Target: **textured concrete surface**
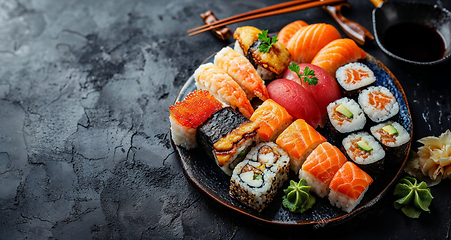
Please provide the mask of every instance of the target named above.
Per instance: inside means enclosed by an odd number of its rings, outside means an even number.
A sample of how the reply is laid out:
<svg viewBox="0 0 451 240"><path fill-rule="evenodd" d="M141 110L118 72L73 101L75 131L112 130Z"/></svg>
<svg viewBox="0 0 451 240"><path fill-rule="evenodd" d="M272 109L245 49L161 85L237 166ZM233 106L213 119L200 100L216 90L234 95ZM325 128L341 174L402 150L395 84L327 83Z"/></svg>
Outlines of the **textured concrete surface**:
<svg viewBox="0 0 451 240"><path fill-rule="evenodd" d="M270 239L274 238L293 239L312 236L362 239L367 238L403 239L408 238L449 239L451 233L450 180L445 181L431 189L435 198L430 212L417 220L408 219L392 207L392 196L385 197L370 210L339 226L323 229L269 229L237 218L199 193L186 179L170 141L168 110L185 82L203 60L230 42L222 42L209 33L188 37L185 31L203 23L198 15L210 9L220 18L278 3L274 0L260 1L199 1L193 0L147 1L131 0L97 1L75 0L1 0L0 5L0 239ZM388 58L372 43L362 48L386 64L397 77L406 91L414 121L414 141L426 135L438 135L451 126L449 64L437 70L420 70L401 65ZM321 22L335 24L325 12L318 8L295 13L250 21L244 23L275 32L289 22L300 19L310 23ZM344 12L372 31L371 12L374 7L368 1L349 1L353 7ZM371 224L378 228L379 235L374 235ZM443 1L446 8L451 9L451 2ZM229 26L232 30L243 23Z"/></svg>

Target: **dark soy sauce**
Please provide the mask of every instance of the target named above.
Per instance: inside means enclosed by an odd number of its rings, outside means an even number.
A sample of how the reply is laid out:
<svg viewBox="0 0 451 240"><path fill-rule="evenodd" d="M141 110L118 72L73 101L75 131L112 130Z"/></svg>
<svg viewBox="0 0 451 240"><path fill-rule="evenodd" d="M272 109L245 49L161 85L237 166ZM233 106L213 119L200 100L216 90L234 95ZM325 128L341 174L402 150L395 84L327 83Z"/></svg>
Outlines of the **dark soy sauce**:
<svg viewBox="0 0 451 240"><path fill-rule="evenodd" d="M402 58L413 61L422 62L429 62L441 59L444 55L446 50L444 41L441 35L437 31L436 29L427 25L409 22L395 24L387 28L384 34L383 40L383 44L386 49L392 53Z"/></svg>

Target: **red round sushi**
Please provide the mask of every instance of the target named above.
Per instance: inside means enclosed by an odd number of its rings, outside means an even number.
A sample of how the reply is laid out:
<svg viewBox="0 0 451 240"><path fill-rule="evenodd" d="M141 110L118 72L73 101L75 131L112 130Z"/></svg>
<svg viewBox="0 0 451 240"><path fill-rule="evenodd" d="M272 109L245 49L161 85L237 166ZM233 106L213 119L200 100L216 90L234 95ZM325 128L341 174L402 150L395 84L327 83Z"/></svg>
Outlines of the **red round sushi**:
<svg viewBox="0 0 451 240"><path fill-rule="evenodd" d="M325 127L327 116L327 105L336 100L341 98L341 92L337 83L335 80L327 71L320 67L312 64L304 63L302 64L298 64L300 68L300 74L303 74L305 67L309 67L310 69L315 71L315 75L318 79L318 83L315 85L309 85L303 81L302 85L306 90L307 92L311 94L319 108L321 116L321 119L319 124L321 127ZM301 82L297 74L291 70L287 69L284 74L283 78L289 79L298 83L302 83Z"/></svg>
<svg viewBox="0 0 451 240"><path fill-rule="evenodd" d="M285 79L278 79L271 82L267 87L268 92L270 98L286 109L291 116L296 119L303 119L310 125L315 128L319 125L321 118L320 111L316 103L314 98L300 85L291 80Z"/></svg>

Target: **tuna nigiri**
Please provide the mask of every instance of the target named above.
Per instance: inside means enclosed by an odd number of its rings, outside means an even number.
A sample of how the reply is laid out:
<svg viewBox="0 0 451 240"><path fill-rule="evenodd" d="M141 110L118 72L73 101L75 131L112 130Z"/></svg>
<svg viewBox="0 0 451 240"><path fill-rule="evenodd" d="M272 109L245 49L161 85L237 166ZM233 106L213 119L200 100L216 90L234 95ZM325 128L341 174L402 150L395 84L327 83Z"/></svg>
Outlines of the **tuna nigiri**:
<svg viewBox="0 0 451 240"><path fill-rule="evenodd" d="M329 188L330 188L330 192L328 196L331 204L336 206L349 213L359 204L365 193L368 189L369 185L373 182L373 179L365 172L358 167L352 162L348 161L339 169L330 183Z"/></svg>
<svg viewBox="0 0 451 240"><path fill-rule="evenodd" d="M255 111L249 120L258 123L259 126L258 133L261 141L274 141L282 131L286 129L293 121L293 117L281 106L272 100L268 99L259 106Z"/></svg>
<svg viewBox="0 0 451 240"><path fill-rule="evenodd" d="M345 156L338 148L327 142L325 142L316 147L313 151L307 158L303 165L302 164L302 169L299 173L299 179L305 179L307 183L316 194L321 197L325 197L329 191L328 186L330 182L335 174L347 161Z"/></svg>
<svg viewBox="0 0 451 240"><path fill-rule="evenodd" d="M305 22L301 20L297 20L297 21L292 22L283 27L279 32L278 35L279 42L283 44L286 47L289 41L296 32L303 27L307 26L309 25Z"/></svg>
<svg viewBox="0 0 451 240"><path fill-rule="evenodd" d="M276 141L276 143L286 151L290 157L291 169L297 174L305 160L312 151L320 144L327 141L326 139L311 126L302 119L299 119L294 122L286 129L280 134Z"/></svg>
<svg viewBox="0 0 451 240"><path fill-rule="evenodd" d="M287 79L278 79L271 82L267 87L270 98L286 109L291 116L295 119L303 119L310 125L315 128L319 125L321 118L320 111L314 99L302 86L295 82Z"/></svg>
<svg viewBox="0 0 451 240"><path fill-rule="evenodd" d="M187 95L183 101L180 101L169 107L170 114L171 130L172 139L173 139L176 145L189 149L197 147L196 137L197 127L214 113L223 108L223 104L209 92L204 90L197 90Z"/></svg>
<svg viewBox="0 0 451 240"><path fill-rule="evenodd" d="M251 104L247 98L247 96L243 89L222 69L215 65L211 63L201 64L194 74L194 77L196 81L196 85L198 89L202 89L207 90L213 94L218 99L234 108L238 108L239 110L245 117L250 118L253 112L253 109Z"/></svg>
<svg viewBox="0 0 451 240"><path fill-rule="evenodd" d="M315 71L314 75L318 78L318 83L315 85L310 85L302 81L302 85L312 96L315 100L320 112L321 118L319 123L320 127L325 127L327 120L327 106L332 102L336 100L341 98L341 92L339 87L337 83L333 77L325 70L315 65L307 63L299 64L300 69L300 74L304 74L304 70L307 66L311 70ZM290 79L298 83L301 83L301 81L296 73L288 69L287 69L283 77L287 79Z"/></svg>
<svg viewBox="0 0 451 240"><path fill-rule="evenodd" d="M310 63L317 53L325 46L332 41L341 38L339 31L333 26L329 24L322 23L318 23L303 27L294 34L288 43L287 46L288 51L290 52L292 61L299 63Z"/></svg>
<svg viewBox="0 0 451 240"><path fill-rule="evenodd" d="M251 100L255 96L264 101L269 98L267 90L264 82L253 66L245 57L238 53L230 47L225 47L215 55L214 60L214 64L226 71L237 83L241 86L248 96L248 99Z"/></svg>
<svg viewBox="0 0 451 240"><path fill-rule="evenodd" d="M328 44L318 52L311 62L311 63L320 67L328 71L335 79L336 70L340 67L348 63L353 62L366 58L366 53L351 39L336 39Z"/></svg>

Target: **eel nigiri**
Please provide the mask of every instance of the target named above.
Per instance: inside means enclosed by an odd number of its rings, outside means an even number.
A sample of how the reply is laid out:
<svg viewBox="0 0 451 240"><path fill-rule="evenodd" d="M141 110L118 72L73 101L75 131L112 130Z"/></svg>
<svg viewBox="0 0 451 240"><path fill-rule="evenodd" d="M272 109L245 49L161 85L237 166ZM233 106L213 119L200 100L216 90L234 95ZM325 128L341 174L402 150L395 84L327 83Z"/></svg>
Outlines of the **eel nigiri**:
<svg viewBox="0 0 451 240"><path fill-rule="evenodd" d="M334 77L335 77L337 69L345 64L358 61L358 60L366 58L366 53L351 39L336 39L331 42L321 49L313 59L311 63L320 67L326 70Z"/></svg>
<svg viewBox="0 0 451 240"><path fill-rule="evenodd" d="M365 193L368 189L369 185L374 181L368 174L351 162L347 161L337 172L332 180L329 185L330 191L328 196L331 204L336 206L349 213L359 204Z"/></svg>
<svg viewBox="0 0 451 240"><path fill-rule="evenodd" d="M286 129L293 121L293 117L287 112L287 110L275 102L271 99L268 99L259 106L255 111L249 120L258 123L259 126L258 133L261 141L274 141L282 131Z"/></svg>
<svg viewBox="0 0 451 240"><path fill-rule="evenodd" d="M243 89L222 69L215 65L211 63L207 63L199 66L199 68L195 70L194 76L196 83L197 88L207 90L213 94L217 98L221 101L233 107L234 108L238 108L241 113L247 118L250 118L254 110Z"/></svg>
<svg viewBox="0 0 451 240"><path fill-rule="evenodd" d="M171 134L175 144L189 149L197 147L196 136L196 132L199 125L210 117L214 113L223 108L223 104L209 92L204 90L197 90L187 95L183 101L180 101L169 107L171 127Z"/></svg>
<svg viewBox="0 0 451 240"><path fill-rule="evenodd" d="M345 156L338 148L327 142L324 142L314 149L312 153L308 156L306 160L302 166L302 169L299 173L299 179L305 179L307 183L316 194L321 197L325 197L329 191L328 186L337 171L347 162L347 158Z"/></svg>
<svg viewBox="0 0 451 240"><path fill-rule="evenodd" d="M246 93L250 101L256 95L260 100L264 101L269 98L267 90L264 82L253 66L245 57L241 55L230 47L225 47L215 55L214 60L214 64L226 71L242 88Z"/></svg>
<svg viewBox="0 0 451 240"><path fill-rule="evenodd" d="M327 141L327 140L303 119L299 119L294 122L286 129L282 132L276 140L276 143L286 151L290 157L290 164L292 170L297 174L305 160L312 151L320 144Z"/></svg>
<svg viewBox="0 0 451 240"><path fill-rule="evenodd" d="M236 29L233 36L236 41L234 48L236 51L248 58L263 80L272 80L281 76L290 63L291 57L289 52L284 45L277 41L269 48L268 52L261 52L259 49L260 45L265 44L262 40L260 40L258 35L263 33L260 29L249 26L244 26Z"/></svg>
<svg viewBox="0 0 451 240"><path fill-rule="evenodd" d="M287 46L288 51L290 52L292 61L299 63L310 63L315 56L321 49L332 41L341 38L339 31L333 26L329 24L322 23L318 23L303 27L294 34L288 43Z"/></svg>
<svg viewBox="0 0 451 240"><path fill-rule="evenodd" d="M279 32L278 35L279 42L280 42L286 47L289 41L296 32L303 27L308 26L308 25L305 21L299 20L298 20L293 22L292 22L283 27Z"/></svg>

